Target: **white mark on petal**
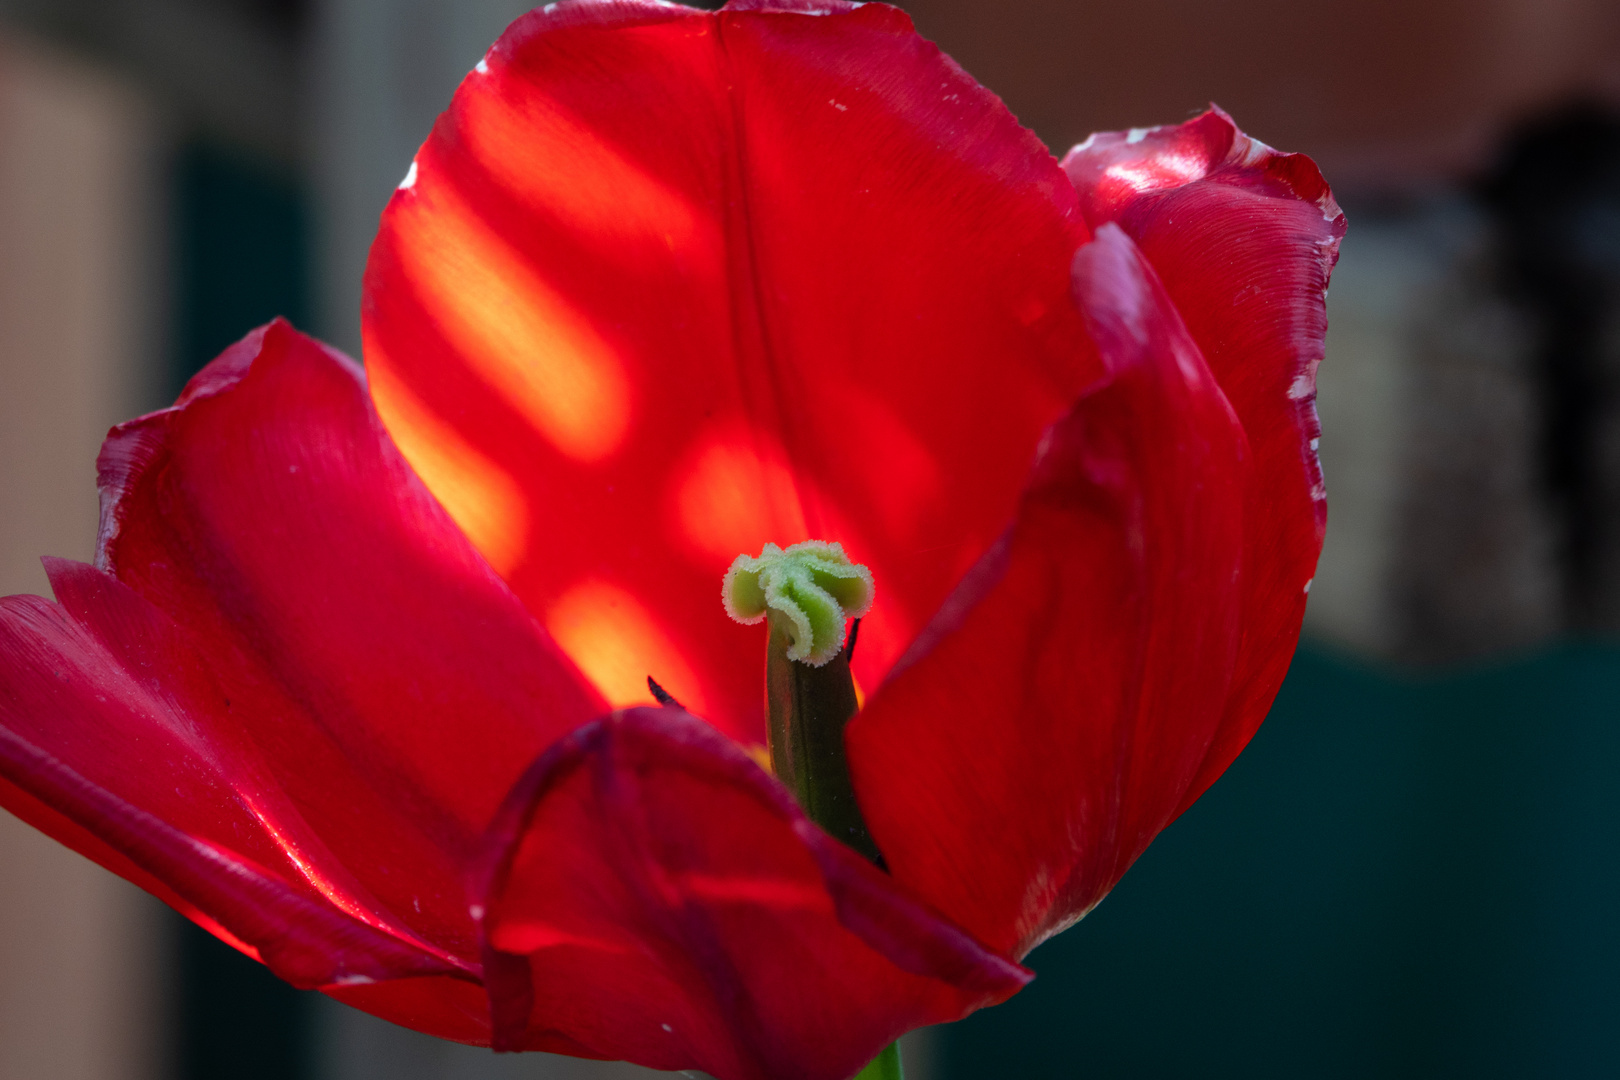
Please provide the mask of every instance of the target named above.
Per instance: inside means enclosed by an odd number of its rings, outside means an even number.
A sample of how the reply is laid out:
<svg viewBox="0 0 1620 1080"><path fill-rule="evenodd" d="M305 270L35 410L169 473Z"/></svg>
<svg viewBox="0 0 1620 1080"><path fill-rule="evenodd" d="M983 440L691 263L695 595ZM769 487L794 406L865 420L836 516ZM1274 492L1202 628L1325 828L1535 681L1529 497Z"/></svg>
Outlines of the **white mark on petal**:
<svg viewBox="0 0 1620 1080"><path fill-rule="evenodd" d="M671 1025L667 1023L664 1023L660 1025L664 1031L668 1033L672 1033L673 1029Z"/></svg>
<svg viewBox="0 0 1620 1080"><path fill-rule="evenodd" d="M1314 580L1314 578L1308 580L1304 585L1303 591L1306 595L1310 593Z"/></svg>
<svg viewBox="0 0 1620 1080"><path fill-rule="evenodd" d="M1314 437L1309 440L1309 447L1312 452L1316 452L1319 448L1320 441L1319 437Z"/></svg>
<svg viewBox="0 0 1620 1080"><path fill-rule="evenodd" d="M1288 397L1292 400L1300 400L1310 397L1314 391L1314 380L1310 373L1302 373L1293 380L1288 391Z"/></svg>
<svg viewBox="0 0 1620 1080"><path fill-rule="evenodd" d="M1245 136L1248 141L1248 146L1242 157L1242 164L1246 166L1253 166L1259 164L1268 157L1281 156L1269 145L1251 136Z"/></svg>
<svg viewBox="0 0 1620 1080"><path fill-rule="evenodd" d="M405 176L398 186L398 190L404 191L413 188L416 183L418 176L418 165L414 159L411 163Z"/></svg>
<svg viewBox="0 0 1620 1080"><path fill-rule="evenodd" d="M491 71L487 62L487 58L481 58L475 66L474 71L481 75L486 75Z"/></svg>
<svg viewBox="0 0 1620 1080"><path fill-rule="evenodd" d="M1125 140L1127 144L1136 144L1142 142L1152 130L1148 128L1132 128L1129 129Z"/></svg>

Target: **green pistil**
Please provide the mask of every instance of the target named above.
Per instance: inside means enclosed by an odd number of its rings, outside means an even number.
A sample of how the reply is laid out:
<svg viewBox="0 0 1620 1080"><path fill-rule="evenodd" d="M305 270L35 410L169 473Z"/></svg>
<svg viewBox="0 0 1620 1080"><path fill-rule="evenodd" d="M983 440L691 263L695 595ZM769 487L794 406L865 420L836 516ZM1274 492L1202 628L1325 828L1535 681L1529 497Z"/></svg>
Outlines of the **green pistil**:
<svg viewBox="0 0 1620 1080"><path fill-rule="evenodd" d="M853 1080L904 1080L900 1052L900 1044L896 1042L889 1046L857 1075Z"/></svg>
<svg viewBox="0 0 1620 1080"><path fill-rule="evenodd" d="M724 578L722 597L727 612L741 623L769 622L766 674L769 749L772 769L812 820L829 833L880 866L884 864L857 805L844 751L843 728L858 708L845 642L847 617L860 617L870 609L874 592L872 575L866 567L851 562L839 544L809 541L781 549L768 543L760 557L739 556Z"/></svg>
<svg viewBox="0 0 1620 1080"><path fill-rule="evenodd" d="M830 663L844 647L846 619L863 617L871 607L874 593L873 576L865 566L852 563L838 542L804 541L783 549L768 543L758 558L739 554L723 579L722 600L728 615L740 622L753 625L770 616L773 629L780 623L788 640L787 658L817 667Z"/></svg>

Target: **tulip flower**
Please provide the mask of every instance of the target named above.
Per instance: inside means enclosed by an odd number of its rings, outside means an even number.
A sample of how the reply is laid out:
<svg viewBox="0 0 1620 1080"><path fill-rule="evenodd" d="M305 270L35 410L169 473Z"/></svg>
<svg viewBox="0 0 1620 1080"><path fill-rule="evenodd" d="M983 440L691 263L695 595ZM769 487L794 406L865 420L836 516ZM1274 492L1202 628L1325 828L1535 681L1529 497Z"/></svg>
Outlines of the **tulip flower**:
<svg viewBox="0 0 1620 1080"><path fill-rule="evenodd" d="M1027 982L1026 953L1091 910L1153 838L1230 765L1270 707L1295 645L1325 521L1312 396L1324 335L1323 295L1345 222L1313 164L1251 140L1217 109L1177 126L1094 136L1059 163L1003 107L886 5L767 0L703 12L646 0L554 4L518 20L465 81L386 210L365 281L365 369L279 321L252 333L194 378L174 407L114 428L98 461L102 514L95 565L46 560L55 597L0 600L0 805L162 899L284 978L404 1025L462 1042L704 1070L723 1080L848 1078L903 1032L1005 1000ZM768 734L779 710L837 699L833 728L810 733L826 788ZM810 804L832 797L864 830L858 843Z"/></svg>

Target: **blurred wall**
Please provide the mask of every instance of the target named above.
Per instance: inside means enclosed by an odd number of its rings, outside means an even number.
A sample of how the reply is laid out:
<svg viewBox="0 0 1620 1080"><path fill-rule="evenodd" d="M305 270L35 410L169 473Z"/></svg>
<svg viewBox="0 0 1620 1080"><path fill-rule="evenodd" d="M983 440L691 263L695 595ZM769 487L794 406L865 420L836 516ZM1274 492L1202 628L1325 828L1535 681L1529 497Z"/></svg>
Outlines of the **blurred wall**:
<svg viewBox="0 0 1620 1080"><path fill-rule="evenodd" d="M315 272L321 298L317 314L319 332L358 358L361 279L379 215L439 113L448 106L454 90L511 21L535 5L524 0L318 0L312 21L311 60L305 105L320 238Z"/></svg>
<svg viewBox="0 0 1620 1080"><path fill-rule="evenodd" d="M1318 409L1322 423L1320 450L1330 501L1327 536L1307 611L1308 632L1365 654L1410 663L1432 663L1499 654L1539 643L1568 626L1557 547L1559 528L1540 459L1543 412L1536 376L1537 327L1532 317L1504 293L1498 240L1484 210L1459 194L1392 209L1357 213L1330 290L1327 356L1318 372Z"/></svg>
<svg viewBox="0 0 1620 1080"><path fill-rule="evenodd" d="M1340 190L1451 177L1484 162L1508 120L1572 92L1600 88L1620 94L1620 7L1611 0L1345 0L1333 3L1262 0L1215 4L1193 0L1138 0L1123 4L1036 0L988 5L970 0L902 0L923 34L933 37L1060 153L1090 132L1178 121L1213 99L1231 112L1246 130L1272 145L1313 155Z"/></svg>
<svg viewBox="0 0 1620 1080"><path fill-rule="evenodd" d="M11 38L0 37L0 464L0 593L50 593L38 557L45 552L89 560L98 521L93 460L107 427L137 410L147 399L164 276L151 231L160 203L154 171L155 119L140 94L90 68ZM0 814L0 1078L11 1080L140 1080L162 1076L164 953L156 933L158 905L143 893L8 816Z"/></svg>

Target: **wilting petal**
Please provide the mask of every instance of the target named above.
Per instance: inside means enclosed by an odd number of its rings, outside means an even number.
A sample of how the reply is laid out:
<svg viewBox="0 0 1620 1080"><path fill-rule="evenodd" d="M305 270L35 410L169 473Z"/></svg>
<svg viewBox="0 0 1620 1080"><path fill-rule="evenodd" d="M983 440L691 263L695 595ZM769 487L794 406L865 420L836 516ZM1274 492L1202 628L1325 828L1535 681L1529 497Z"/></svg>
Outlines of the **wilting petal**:
<svg viewBox="0 0 1620 1080"><path fill-rule="evenodd" d="M1173 815L1217 731L1238 646L1247 450L1242 429L1167 297L1127 236L1107 225L1074 259L1075 295L1109 372L1049 433L1010 531L969 575L847 731L850 759L861 807L894 875L992 947L1017 957L1094 906Z"/></svg>
<svg viewBox="0 0 1620 1080"><path fill-rule="evenodd" d="M1094 135L1063 160L1092 227L1114 220L1132 237L1155 269L1247 432L1257 469L1246 511L1243 637L1230 703L1215 742L1183 802L1183 810L1221 774L1254 733L1275 696L1293 652L1321 545L1327 507L1316 452L1315 372L1324 350L1326 288L1347 223L1315 164L1303 154L1281 154L1243 134L1225 113L1215 108L1181 125Z"/></svg>
<svg viewBox="0 0 1620 1080"><path fill-rule="evenodd" d="M492 828L484 924L497 1045L626 1059L660 1069L699 1068L723 1080L842 1080L898 1035L918 1025L947 1021L1006 998L1028 981L1029 973L985 950L807 820L785 791L734 744L679 709L633 709L581 729L548 752L520 782Z"/></svg>
<svg viewBox="0 0 1620 1080"><path fill-rule="evenodd" d="M813 537L839 541L881 581L879 607L864 625L856 675L871 687L1007 522L1038 437L1097 373L1068 293L1069 258L1086 235L1071 186L1041 144L892 7L748 4L714 14L649 2L551 5L518 21L463 85L386 212L366 276L366 356L380 410L432 488L437 483L518 592L616 705L644 701L647 674L734 736L761 741L760 637L735 629L715 598L719 578L736 554ZM479 511L474 493L499 502L518 490L529 506Z"/></svg>
<svg viewBox="0 0 1620 1080"><path fill-rule="evenodd" d="M559 735L602 711L600 700L472 548L394 450L350 361L277 322L247 337L194 379L177 406L119 427L103 448L101 566L184 631L211 683L214 700L176 699L162 725L220 763L222 784L170 799L155 779L116 786L103 774L122 766L128 749L110 734L57 750L68 767L94 773L138 808L228 847L234 834L232 802L264 815L282 861L251 847L246 854L267 866L294 864L313 883L335 864L349 875L331 893L356 897L357 912L409 931L475 968L478 952L463 892L462 868L501 798L528 762ZM118 588L73 586L62 601L132 671L186 669L179 661L140 659L134 622L107 607L125 603ZM297 807L298 828L280 826L286 807ZM313 842L322 854L312 862L303 852Z"/></svg>

